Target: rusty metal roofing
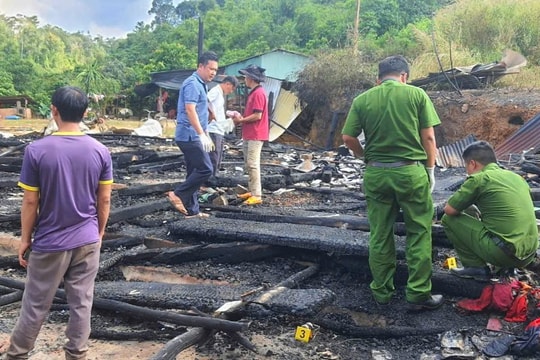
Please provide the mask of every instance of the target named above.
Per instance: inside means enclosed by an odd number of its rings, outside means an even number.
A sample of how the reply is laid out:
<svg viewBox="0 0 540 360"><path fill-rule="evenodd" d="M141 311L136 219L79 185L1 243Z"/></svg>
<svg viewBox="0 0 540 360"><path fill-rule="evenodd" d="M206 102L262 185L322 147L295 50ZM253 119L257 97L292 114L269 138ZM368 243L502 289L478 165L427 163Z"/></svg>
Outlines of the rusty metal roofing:
<svg viewBox="0 0 540 360"><path fill-rule="evenodd" d="M524 151L533 150L532 153L537 153L540 149L540 113L527 122L518 130L503 142L496 147L495 151L496 155L499 160L505 160L513 154L520 154Z"/></svg>
<svg viewBox="0 0 540 360"><path fill-rule="evenodd" d="M438 148L438 154L437 152L436 162L437 166L447 167L465 167L465 164L461 156L465 148L472 143L476 141L476 138L472 135L468 135L468 136L452 144L448 145Z"/></svg>

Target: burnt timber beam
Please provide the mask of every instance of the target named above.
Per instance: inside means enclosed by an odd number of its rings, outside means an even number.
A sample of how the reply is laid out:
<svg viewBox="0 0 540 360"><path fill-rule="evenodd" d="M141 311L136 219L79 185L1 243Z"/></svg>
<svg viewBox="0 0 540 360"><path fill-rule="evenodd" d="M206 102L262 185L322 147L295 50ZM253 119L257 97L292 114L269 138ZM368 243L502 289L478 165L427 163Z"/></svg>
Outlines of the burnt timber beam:
<svg viewBox="0 0 540 360"><path fill-rule="evenodd" d="M167 199L163 198L163 199L155 201L142 203L118 209L113 209L110 213L108 224L112 224L120 221L124 221L132 218L149 214L158 211L169 209L171 206Z"/></svg>
<svg viewBox="0 0 540 360"><path fill-rule="evenodd" d="M196 316L185 315L169 312L150 309L118 301L94 297L93 307L98 309L119 312L138 318L146 320L158 321L163 321L180 325L185 326L199 327L224 331L242 331L248 329L250 323L242 322L237 322L213 318L208 318ZM19 281L3 277L0 277L0 284L6 286L16 289L24 290L24 282ZM58 289L55 296L63 300L67 299L64 290Z"/></svg>

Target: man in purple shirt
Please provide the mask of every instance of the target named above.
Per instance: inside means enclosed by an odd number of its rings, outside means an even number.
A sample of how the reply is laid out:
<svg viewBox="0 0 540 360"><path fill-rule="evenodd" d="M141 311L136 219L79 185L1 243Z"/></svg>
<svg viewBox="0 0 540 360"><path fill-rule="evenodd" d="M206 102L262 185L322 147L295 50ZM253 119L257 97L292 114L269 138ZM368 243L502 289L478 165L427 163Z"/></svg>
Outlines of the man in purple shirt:
<svg viewBox="0 0 540 360"><path fill-rule="evenodd" d="M68 340L64 347L66 359L86 359L90 329L90 321L95 277L98 271L100 248L110 210L111 188L113 180L111 155L105 146L78 129L88 105L87 95L78 88L66 86L56 90L52 97L51 113L58 126L58 131L27 146L24 156L19 185L24 191L21 213L21 242L18 253L20 265L28 269L20 316L12 333L6 360L27 359L51 305L57 289L62 281L70 311L66 332Z"/></svg>

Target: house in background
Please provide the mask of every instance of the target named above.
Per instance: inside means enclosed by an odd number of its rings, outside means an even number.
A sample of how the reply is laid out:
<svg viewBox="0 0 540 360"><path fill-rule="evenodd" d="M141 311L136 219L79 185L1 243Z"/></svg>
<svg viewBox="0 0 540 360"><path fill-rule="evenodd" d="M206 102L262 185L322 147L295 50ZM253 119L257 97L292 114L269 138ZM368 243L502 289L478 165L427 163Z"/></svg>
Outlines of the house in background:
<svg viewBox="0 0 540 360"><path fill-rule="evenodd" d="M26 95L18 95L16 96L0 96L0 119L21 118L29 119L32 118L32 114L31 109L27 107L29 104L34 102L33 99Z"/></svg>
<svg viewBox="0 0 540 360"><path fill-rule="evenodd" d="M281 49L276 49L265 53L247 58L225 66L221 64L215 81L209 84L209 88L213 87L226 75L241 77L239 71L252 63L266 69L267 80L262 84L269 98L269 115L271 123L270 134L270 141L277 139L302 111L302 107L298 98L290 91L291 83L297 80L297 75L311 59L307 56L297 53ZM171 91L178 91L183 81L196 70L175 70L152 73L150 83L139 85L135 88L135 92L142 97L158 93L160 98L164 90ZM228 96L227 102L232 105L229 109L242 112L247 94L245 87L241 86L236 93Z"/></svg>
<svg viewBox="0 0 540 360"><path fill-rule="evenodd" d="M276 49L269 52L247 58L223 67L223 74L238 76L240 70L250 65L256 65L266 69L267 80L261 84L268 95L270 127L270 136L269 140L273 141L283 134L290 125L301 113L302 107L297 96L289 90L291 84L297 80L297 74L312 60L305 55L281 49ZM241 104L245 104L244 100Z"/></svg>

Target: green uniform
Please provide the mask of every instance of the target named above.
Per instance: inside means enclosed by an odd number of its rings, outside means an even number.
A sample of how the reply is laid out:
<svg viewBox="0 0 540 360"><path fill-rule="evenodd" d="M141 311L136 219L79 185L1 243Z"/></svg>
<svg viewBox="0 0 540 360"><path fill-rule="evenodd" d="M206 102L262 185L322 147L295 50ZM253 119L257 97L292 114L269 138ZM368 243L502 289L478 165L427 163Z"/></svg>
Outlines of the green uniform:
<svg viewBox="0 0 540 360"><path fill-rule="evenodd" d="M442 221L446 234L453 244L463 266L470 267L482 267L487 263L503 268L525 266L533 260L538 246L538 229L529 187L525 180L518 175L510 171L502 169L496 163L489 163L480 172L470 175L464 183L448 201L450 206L459 211L463 211L473 204L477 206L481 214L481 221L464 214L453 216L444 215ZM505 252L493 241L494 237L499 239L510 245L509 249L513 249L515 256L510 256Z"/></svg>
<svg viewBox="0 0 540 360"><path fill-rule="evenodd" d="M376 300L383 303L389 301L395 291L394 278L396 267L396 257L394 233L394 223L401 207L407 232L406 257L409 273L406 291L406 299L411 302L425 301L431 296L432 252L431 228L433 216L433 206L428 175L422 163L428 158L422 145L420 133L421 129L439 125L440 121L432 102L422 89L392 80L386 80L379 85L363 93L354 99L341 134L356 137L364 132L366 142L364 151L365 159L368 163L364 176L364 190L366 197L370 229L369 262L373 280L370 287ZM372 162L381 163L407 162L408 165L392 167L371 166Z"/></svg>

